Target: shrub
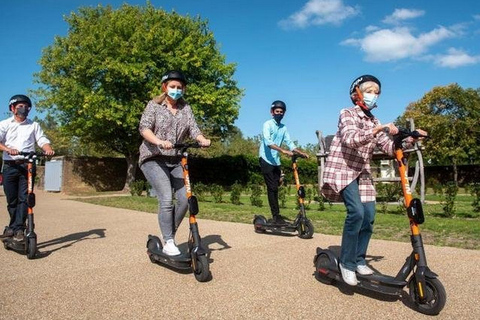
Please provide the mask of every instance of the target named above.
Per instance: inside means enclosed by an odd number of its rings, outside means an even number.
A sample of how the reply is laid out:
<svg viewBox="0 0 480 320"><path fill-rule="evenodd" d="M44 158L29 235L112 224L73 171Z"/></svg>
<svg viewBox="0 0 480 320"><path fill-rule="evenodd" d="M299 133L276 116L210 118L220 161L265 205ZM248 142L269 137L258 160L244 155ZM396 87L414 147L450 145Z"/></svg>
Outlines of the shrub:
<svg viewBox="0 0 480 320"><path fill-rule="evenodd" d="M222 187L221 186L217 184L213 184L210 188L210 191L214 199L214 202L217 203L221 203L222 201L224 191Z"/></svg>
<svg viewBox="0 0 480 320"><path fill-rule="evenodd" d="M241 204L240 199L241 194L243 190L243 188L241 184L237 183L234 183L231 188L231 192L230 199L232 204L239 205Z"/></svg>
<svg viewBox="0 0 480 320"><path fill-rule="evenodd" d="M480 183L476 182L471 184L470 185L469 187L471 195L474 196L474 199L472 203L474 213L475 212L480 212Z"/></svg>
<svg viewBox="0 0 480 320"><path fill-rule="evenodd" d="M377 198L381 203L381 213L387 214L388 209L388 202L398 202L401 197L401 188L400 184L396 183L379 183L376 187L377 194Z"/></svg>
<svg viewBox="0 0 480 320"><path fill-rule="evenodd" d="M445 206L443 208L444 216L449 217L451 217L455 215L455 202L456 196L458 192L458 187L455 183L451 181L446 184L445 191L445 200L441 203Z"/></svg>
<svg viewBox="0 0 480 320"><path fill-rule="evenodd" d="M195 195L199 201L203 201L205 197L208 193L208 186L200 182L198 182L194 185L193 190Z"/></svg>
<svg viewBox="0 0 480 320"><path fill-rule="evenodd" d="M279 204L281 208L286 208L286 202L287 188L283 185L279 187L278 194L279 200Z"/></svg>
<svg viewBox="0 0 480 320"><path fill-rule="evenodd" d="M130 192L132 196L141 196L143 191L145 188L146 184L144 180L135 180L129 184Z"/></svg>
<svg viewBox="0 0 480 320"><path fill-rule="evenodd" d="M250 186L251 192L250 201L252 206L262 207L263 203L262 198L261 200L262 190L259 184L253 184Z"/></svg>

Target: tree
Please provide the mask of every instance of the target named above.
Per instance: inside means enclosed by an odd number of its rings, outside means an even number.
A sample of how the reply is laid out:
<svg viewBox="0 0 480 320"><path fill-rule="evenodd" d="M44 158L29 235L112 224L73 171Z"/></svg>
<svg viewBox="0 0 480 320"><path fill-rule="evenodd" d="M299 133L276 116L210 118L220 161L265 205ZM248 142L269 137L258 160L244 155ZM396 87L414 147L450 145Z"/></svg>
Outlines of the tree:
<svg viewBox="0 0 480 320"><path fill-rule="evenodd" d="M186 75L189 83L186 96L201 127L209 129L205 134L221 135L230 129L238 115L239 103L242 93L232 78L236 67L234 63L226 64L224 56L220 53L213 35L206 22L197 17L182 16L174 12L168 13L148 3L143 7L124 4L117 10L108 7L82 8L64 19L70 26L66 37L56 36L53 44L43 50L40 62L42 70L35 75L35 82L42 85L34 92L38 98L37 106L41 110L48 110L58 120L63 132L67 132L87 145L93 143L100 149L113 151L124 155L128 163L126 187L134 180L141 136L138 131L139 119L148 100L161 93L161 75L172 69L182 70Z"/></svg>
<svg viewBox="0 0 480 320"><path fill-rule="evenodd" d="M428 156L435 164L453 164L454 179L457 183L457 165L467 163L471 164L480 162L480 128L478 125L480 118L480 90L468 89L462 89L457 83L442 87L435 87L420 100L409 105L404 114L396 121L401 124L406 123L408 118L413 118L415 122L416 127L424 129L428 132L431 139L425 142L426 150L428 150Z"/></svg>

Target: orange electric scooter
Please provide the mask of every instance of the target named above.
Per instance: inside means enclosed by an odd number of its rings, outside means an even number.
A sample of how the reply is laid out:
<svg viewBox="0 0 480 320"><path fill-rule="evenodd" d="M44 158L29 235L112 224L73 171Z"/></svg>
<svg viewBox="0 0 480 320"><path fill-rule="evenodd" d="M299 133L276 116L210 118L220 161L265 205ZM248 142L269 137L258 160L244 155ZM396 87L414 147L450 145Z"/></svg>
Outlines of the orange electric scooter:
<svg viewBox="0 0 480 320"><path fill-rule="evenodd" d="M186 144L175 144L174 148L181 150L182 156L181 163L183 170L183 174L189 209L189 221L190 231L188 239L188 252L175 256L170 256L163 253L163 246L158 236L148 235L147 245L147 253L152 263L159 263L171 267L178 270L192 270L197 281L204 282L210 280L211 276L209 268L209 263L206 249L202 246L196 216L199 211L197 198L193 195L189 175L187 148L198 148L201 146L197 143L190 143Z"/></svg>
<svg viewBox="0 0 480 320"><path fill-rule="evenodd" d="M303 158L301 154L294 153L292 157L292 168L297 192L297 196L299 207L299 211L294 221L290 221L285 224L278 224L271 220L267 220L263 215L255 215L253 221L255 233L265 233L267 230L273 233L281 234L286 232L291 233L297 233L299 238L308 239L312 238L314 231L313 225L306 215L305 204L304 205L306 195L305 188L300 184L297 160L299 158Z"/></svg>
<svg viewBox="0 0 480 320"><path fill-rule="evenodd" d="M429 315L438 315L446 303L446 292L437 275L429 269L419 226L425 219L420 199L412 197L408 176L407 159L402 150L402 143L404 139L410 137L417 138L424 137L417 131L409 131L402 128L399 133L393 137L395 148L395 157L398 167L404 198L404 203L410 223L412 251L395 277L381 274L365 275L357 274L358 287L388 295L402 296L404 287L408 287L410 300L413 304L412 308L421 313ZM315 278L322 283L330 284L335 281L343 282L337 258L331 250L318 248L314 258L315 272Z"/></svg>
<svg viewBox="0 0 480 320"><path fill-rule="evenodd" d="M27 163L27 216L25 234L25 240L21 242L16 241L11 237L2 239L5 249L9 249L26 254L27 258L31 259L35 258L37 251L37 236L34 230L34 214L33 209L35 205L35 199L34 186L36 174L36 161L39 156L46 156L42 153L30 152L19 152L19 155L24 156L25 160Z"/></svg>

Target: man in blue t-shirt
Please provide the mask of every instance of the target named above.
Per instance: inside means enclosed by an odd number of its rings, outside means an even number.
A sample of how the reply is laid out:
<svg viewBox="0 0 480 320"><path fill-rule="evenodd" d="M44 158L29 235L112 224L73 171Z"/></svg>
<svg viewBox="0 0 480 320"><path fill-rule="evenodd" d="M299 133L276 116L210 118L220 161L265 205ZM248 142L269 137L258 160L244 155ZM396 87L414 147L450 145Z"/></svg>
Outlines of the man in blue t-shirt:
<svg viewBox="0 0 480 320"><path fill-rule="evenodd" d="M278 196L278 190L281 173L281 167L280 152L291 157L294 152L308 158L308 155L296 147L294 143L291 139L286 127L281 121L286 111L286 106L283 101L277 100L272 103L270 112L273 118L268 120L263 124L262 139L259 150L259 160L262 173L264 177L267 188L267 192L268 200L272 216L272 222L279 224L286 224L279 211ZM281 148L283 143L287 146L289 150Z"/></svg>

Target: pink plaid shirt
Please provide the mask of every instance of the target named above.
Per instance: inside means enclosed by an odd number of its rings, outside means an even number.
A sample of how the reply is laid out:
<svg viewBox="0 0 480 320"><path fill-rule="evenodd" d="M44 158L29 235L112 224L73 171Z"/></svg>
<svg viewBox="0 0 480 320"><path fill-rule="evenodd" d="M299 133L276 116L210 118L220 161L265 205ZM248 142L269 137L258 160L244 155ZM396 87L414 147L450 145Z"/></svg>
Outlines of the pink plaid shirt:
<svg viewBox="0 0 480 320"><path fill-rule="evenodd" d="M330 201L343 201L339 192L357 178L359 182L359 190L362 202L376 201L376 192L372 180L370 163L375 147L379 147L382 152L394 156L394 150L393 142L385 132L379 132L376 137L373 134L373 128L381 124L375 117L371 118L366 115L359 106L341 110L338 126L338 130L331 144L324 171L322 191L323 195Z"/></svg>

